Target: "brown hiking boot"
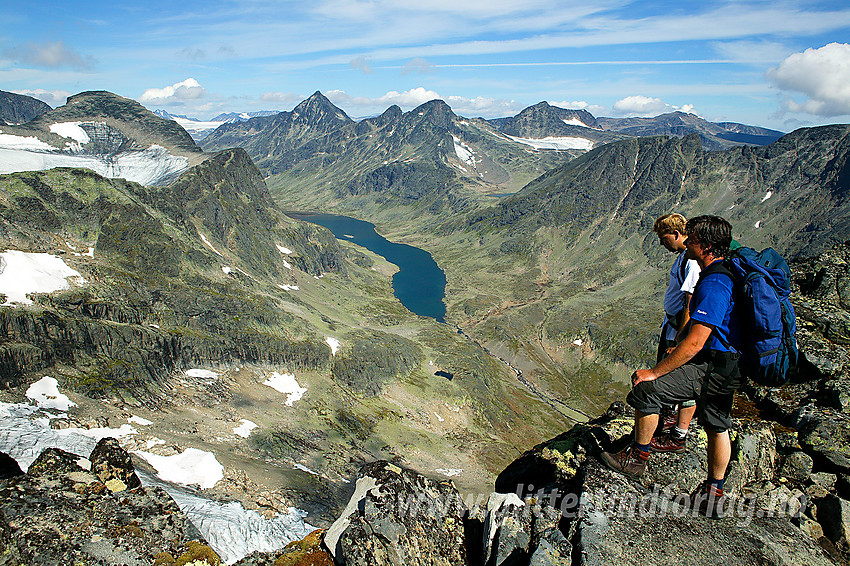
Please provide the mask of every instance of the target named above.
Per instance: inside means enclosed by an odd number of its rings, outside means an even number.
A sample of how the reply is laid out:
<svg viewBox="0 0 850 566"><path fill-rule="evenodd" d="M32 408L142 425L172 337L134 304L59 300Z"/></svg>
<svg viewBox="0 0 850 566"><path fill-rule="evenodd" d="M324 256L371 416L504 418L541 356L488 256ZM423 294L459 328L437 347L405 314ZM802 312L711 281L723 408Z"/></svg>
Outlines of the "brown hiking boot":
<svg viewBox="0 0 850 566"><path fill-rule="evenodd" d="M686 443L686 436L680 439L676 438L672 431L668 431L664 435L653 437L650 443L650 451L657 453L681 453L687 450Z"/></svg>
<svg viewBox="0 0 850 566"><path fill-rule="evenodd" d="M692 509L698 510L699 513L710 519L719 519L724 517L731 512L731 499L724 495L723 489L719 489L712 485L708 481L704 481L691 495L690 500Z"/></svg>
<svg viewBox="0 0 850 566"><path fill-rule="evenodd" d="M678 412L677 407L663 407L659 415L659 419L657 427L654 433L654 436L659 436L664 434L678 423Z"/></svg>
<svg viewBox="0 0 850 566"><path fill-rule="evenodd" d="M603 452L600 457L601 461L609 468L635 480L639 479L644 474L649 453L643 453L638 449L630 446L617 453Z"/></svg>

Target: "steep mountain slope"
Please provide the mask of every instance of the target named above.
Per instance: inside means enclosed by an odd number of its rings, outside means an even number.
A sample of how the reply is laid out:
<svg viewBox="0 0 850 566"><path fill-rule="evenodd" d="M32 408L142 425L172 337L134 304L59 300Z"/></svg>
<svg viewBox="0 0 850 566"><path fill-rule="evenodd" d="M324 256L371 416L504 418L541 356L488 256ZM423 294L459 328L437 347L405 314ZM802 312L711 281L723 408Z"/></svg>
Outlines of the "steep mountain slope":
<svg viewBox="0 0 850 566"><path fill-rule="evenodd" d="M214 153L168 186L148 187L118 179L105 179L90 171L64 168L0 176L0 235L5 253L26 253L34 265L54 255L81 275L62 290L28 294L32 304L0 304L0 376L20 396L31 383L48 374L72 391L83 413L118 418L130 408L154 423L136 447L167 438L166 455L189 447L215 451L233 480L221 486L221 495L246 498L246 481L261 485L255 495L275 489L280 498L321 514L334 509L346 478L363 462L382 456L433 474L457 474L456 481L472 490L488 484L520 446L561 429L569 420L550 410L521 384L508 367L447 326L410 314L391 294L392 265L349 244L340 244L327 230L286 217L274 206L261 174L242 149ZM243 418L258 425L247 441L236 438L233 431ZM0 274L16 262L4 253ZM285 394L277 393L289 379L296 384Z"/></svg>
<svg viewBox="0 0 850 566"><path fill-rule="evenodd" d="M506 137L485 121L459 118L443 101L433 100L405 114L395 105L379 116L356 123L318 91L292 111L222 126L205 139L202 145L207 149L221 149L235 146L244 147L262 170L270 176L268 182L275 199L285 207L300 208L337 206L350 212L397 197L412 205L421 213L438 214L445 205L456 212L484 194L495 192L511 192L554 165L561 163L582 152L539 152Z"/></svg>
<svg viewBox="0 0 850 566"><path fill-rule="evenodd" d="M571 138L591 140L598 145L625 138L625 136L605 131L600 127L595 116L584 110L573 110L552 106L544 101L525 109L515 116L488 121L493 124L504 134L517 138L535 140L550 138Z"/></svg>
<svg viewBox="0 0 850 566"><path fill-rule="evenodd" d="M773 246L789 258L814 254L850 238L850 186L847 160L850 153L850 126L839 125L799 130L764 148L739 147L721 152L704 151L697 136L630 139L606 145L536 179L523 190L492 207L468 214L466 224L447 222L436 229L443 239L428 246L447 273L447 318L525 371L529 380L559 399L581 398L598 408L607 394L610 402L633 368L652 360L667 267L673 258L661 248L651 230L655 218L674 209L688 216L709 213L729 218L739 242L757 248Z"/></svg>
<svg viewBox="0 0 850 566"><path fill-rule="evenodd" d="M770 144L782 137L783 133L775 130L730 122L711 123L693 114L678 111L649 118L636 117L624 118L598 118L597 123L600 128L625 135L638 137L663 135L680 137L694 133L699 134L701 142L706 149L719 150L743 144L762 146Z"/></svg>
<svg viewBox="0 0 850 566"><path fill-rule="evenodd" d="M49 105L37 99L27 96L4 91L0 91L0 125L6 124L8 125L23 124L51 110Z"/></svg>
<svg viewBox="0 0 850 566"><path fill-rule="evenodd" d="M164 184L189 167L201 162L205 157L189 135L175 122L160 118L134 101L103 91L80 93L68 98L67 104L43 114L23 126L3 127L0 139L0 173L34 170L43 170L59 166L89 168L105 176L123 178L147 184Z"/></svg>

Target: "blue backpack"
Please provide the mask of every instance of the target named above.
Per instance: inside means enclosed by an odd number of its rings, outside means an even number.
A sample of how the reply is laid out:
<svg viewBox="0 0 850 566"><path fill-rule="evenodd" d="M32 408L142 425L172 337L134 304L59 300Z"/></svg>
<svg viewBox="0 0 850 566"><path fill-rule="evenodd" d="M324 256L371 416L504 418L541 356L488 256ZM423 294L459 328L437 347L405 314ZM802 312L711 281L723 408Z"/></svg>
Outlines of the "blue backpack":
<svg viewBox="0 0 850 566"><path fill-rule="evenodd" d="M795 313L790 301L790 270L785 260L771 247L759 252L751 248L742 247L733 251L723 263L725 268L733 275L735 310L740 326L740 335L736 347L740 352L739 365L742 375L761 385L776 387L786 384L797 365L799 354L795 336L796 328Z"/></svg>

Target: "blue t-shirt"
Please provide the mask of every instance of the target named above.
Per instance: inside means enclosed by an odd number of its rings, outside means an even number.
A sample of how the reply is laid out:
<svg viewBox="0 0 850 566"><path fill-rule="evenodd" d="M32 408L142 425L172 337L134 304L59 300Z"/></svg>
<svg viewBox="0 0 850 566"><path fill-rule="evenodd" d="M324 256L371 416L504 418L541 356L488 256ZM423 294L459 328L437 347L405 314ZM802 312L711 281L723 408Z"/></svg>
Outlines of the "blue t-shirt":
<svg viewBox="0 0 850 566"><path fill-rule="evenodd" d="M703 278L695 289L690 303L691 319L712 326L714 330L706 345L709 349L719 351L731 351L718 338L718 334L728 345L731 341L730 332L730 322L733 305L732 296L733 290L732 281L727 275L719 273L710 273Z"/></svg>

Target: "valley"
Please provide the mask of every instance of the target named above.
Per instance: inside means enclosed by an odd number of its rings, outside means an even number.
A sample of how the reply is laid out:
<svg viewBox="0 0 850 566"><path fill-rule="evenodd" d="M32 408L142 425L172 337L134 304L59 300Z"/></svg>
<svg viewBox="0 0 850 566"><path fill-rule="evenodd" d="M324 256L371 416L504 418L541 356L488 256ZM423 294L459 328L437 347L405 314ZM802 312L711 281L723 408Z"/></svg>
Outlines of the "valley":
<svg viewBox="0 0 850 566"><path fill-rule="evenodd" d="M104 92L72 96L67 106L47 111L25 124L0 127L7 143L37 140L35 154L96 159L110 163L131 155L149 172L159 162L145 153L157 145L186 166L134 182L112 172L65 167L10 171L0 176L0 234L5 249L58 256L86 282L28 296L32 303L0 306L0 401L20 403L29 385L47 375L57 379L76 404L69 416L81 425L119 424L135 414L154 423L123 443L169 456L194 447L214 454L225 470L224 480L205 494L273 514L294 506L307 511L310 525L328 525L351 494L353 476L364 463L383 459L453 483L464 493L490 493L497 473L529 448L599 414L626 394L630 372L654 358L661 299L671 258L650 231L655 217L672 210L723 215L733 223L736 239L752 247L774 246L788 257L808 257L850 238L850 125L799 129L764 147L742 145L733 137L772 142L771 131L696 122L676 115L655 123L608 123L589 114L538 104L507 120L458 117L444 101L432 101L406 113L392 106L379 116L355 122L318 92L289 112L222 124L197 144L176 122L159 118L136 103ZM384 258L284 211L336 214L370 222L386 240L426 250L445 273L445 323L411 312L395 297L391 281L397 267ZM304 390L299 399L289 398L266 383L285 374ZM65 136L71 123L87 134L77 147ZM235 431L245 420L256 425L245 438ZM636 137L656 126L664 135Z"/></svg>

